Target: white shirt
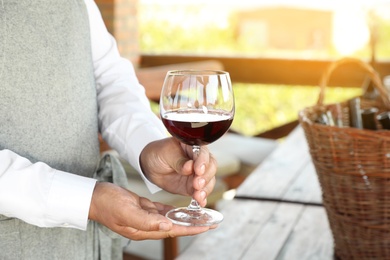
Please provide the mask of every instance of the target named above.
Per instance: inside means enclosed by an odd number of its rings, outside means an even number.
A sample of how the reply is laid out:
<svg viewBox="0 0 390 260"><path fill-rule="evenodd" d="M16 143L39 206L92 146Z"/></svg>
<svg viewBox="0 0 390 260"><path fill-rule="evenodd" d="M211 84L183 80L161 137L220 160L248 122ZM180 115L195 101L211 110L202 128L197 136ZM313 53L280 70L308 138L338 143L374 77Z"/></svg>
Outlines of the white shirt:
<svg viewBox="0 0 390 260"><path fill-rule="evenodd" d="M108 33L96 4L93 0L85 0L89 16L94 70L97 86L97 94L99 110L99 126L103 137L111 147L118 151L121 156L126 159L140 172L139 155L146 144L152 141L166 137L165 130L161 122L152 112L143 87L138 82L132 64L127 60L120 57L114 38ZM28 223L42 227L71 227L86 230L91 199L96 180L54 169L41 162L32 164L29 160L9 150L0 150L0 214L10 217L18 218ZM155 192L160 189L150 182L141 174L151 192Z"/></svg>

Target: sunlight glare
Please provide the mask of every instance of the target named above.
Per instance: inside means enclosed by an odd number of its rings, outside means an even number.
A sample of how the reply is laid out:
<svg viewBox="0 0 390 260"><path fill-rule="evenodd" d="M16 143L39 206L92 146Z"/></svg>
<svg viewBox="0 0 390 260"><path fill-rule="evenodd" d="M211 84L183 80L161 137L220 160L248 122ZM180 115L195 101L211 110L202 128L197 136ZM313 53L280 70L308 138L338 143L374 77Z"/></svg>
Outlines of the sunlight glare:
<svg viewBox="0 0 390 260"><path fill-rule="evenodd" d="M232 189L227 191L223 194L223 199L226 200L233 200L236 194L236 189Z"/></svg>
<svg viewBox="0 0 390 260"><path fill-rule="evenodd" d="M334 16L334 35L333 42L336 49L341 55L349 55L357 51L365 46L368 42L370 37L369 33L369 29L367 25L366 20L365 13L360 9L354 9L350 6L347 8L341 8L335 11Z"/></svg>

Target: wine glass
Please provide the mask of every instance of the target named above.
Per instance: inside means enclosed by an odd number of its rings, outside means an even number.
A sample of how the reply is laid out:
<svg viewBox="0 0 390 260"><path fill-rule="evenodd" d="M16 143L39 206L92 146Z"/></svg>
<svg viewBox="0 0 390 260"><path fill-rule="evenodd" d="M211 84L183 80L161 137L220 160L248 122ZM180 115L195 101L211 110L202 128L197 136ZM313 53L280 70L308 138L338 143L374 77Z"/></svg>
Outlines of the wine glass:
<svg viewBox="0 0 390 260"><path fill-rule="evenodd" d="M160 97L160 112L162 120L169 133L183 143L192 146L193 152L193 159L195 160L199 153L202 145L206 145L215 141L223 135L229 128L233 120L235 110L234 101L234 97L229 73L223 71L207 70L175 70L167 72ZM223 219L223 215L217 211L200 207L196 200L192 199L188 207L177 208L169 211L166 215L173 223L188 226L208 226L220 223Z"/></svg>

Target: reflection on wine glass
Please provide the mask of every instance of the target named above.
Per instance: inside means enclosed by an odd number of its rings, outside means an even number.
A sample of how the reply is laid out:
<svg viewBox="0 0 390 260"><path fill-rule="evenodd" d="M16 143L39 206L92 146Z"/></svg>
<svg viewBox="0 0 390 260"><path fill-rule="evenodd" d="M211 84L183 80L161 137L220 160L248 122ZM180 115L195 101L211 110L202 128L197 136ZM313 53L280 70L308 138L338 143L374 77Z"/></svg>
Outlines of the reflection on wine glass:
<svg viewBox="0 0 390 260"><path fill-rule="evenodd" d="M162 120L169 133L183 143L192 146L195 160L199 153L202 145L206 145L215 141L223 135L229 128L233 120L234 114L234 97L229 73L223 71L201 70L179 70L175 71L168 71L164 82L160 99L160 112ZM177 208L168 212L166 216L177 224L189 226L207 226L219 223L223 220L223 215L215 210L201 208L196 200L192 199L189 207Z"/></svg>

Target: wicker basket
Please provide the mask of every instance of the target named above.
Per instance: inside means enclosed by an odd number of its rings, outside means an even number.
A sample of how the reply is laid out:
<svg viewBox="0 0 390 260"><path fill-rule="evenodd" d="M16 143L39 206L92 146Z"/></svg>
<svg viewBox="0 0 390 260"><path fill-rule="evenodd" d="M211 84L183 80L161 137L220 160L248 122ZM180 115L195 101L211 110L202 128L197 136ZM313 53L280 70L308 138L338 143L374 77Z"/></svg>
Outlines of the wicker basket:
<svg viewBox="0 0 390 260"><path fill-rule="evenodd" d="M361 108L376 107L380 111L390 111L388 95L384 88L378 75L372 67L360 60L345 58L331 64L323 75L320 81L321 89L317 105L303 109L299 114L300 123L304 130L322 190L323 202L327 213L335 244L335 255L342 259L390 259L390 130L382 130L378 123L379 130L358 129L347 126L342 127L326 125L314 122L323 111L339 111L342 122L349 122L349 110L347 101L339 104L323 105L324 93L330 76L335 69L346 63L355 63L369 75L380 95L379 100L362 100Z"/></svg>

